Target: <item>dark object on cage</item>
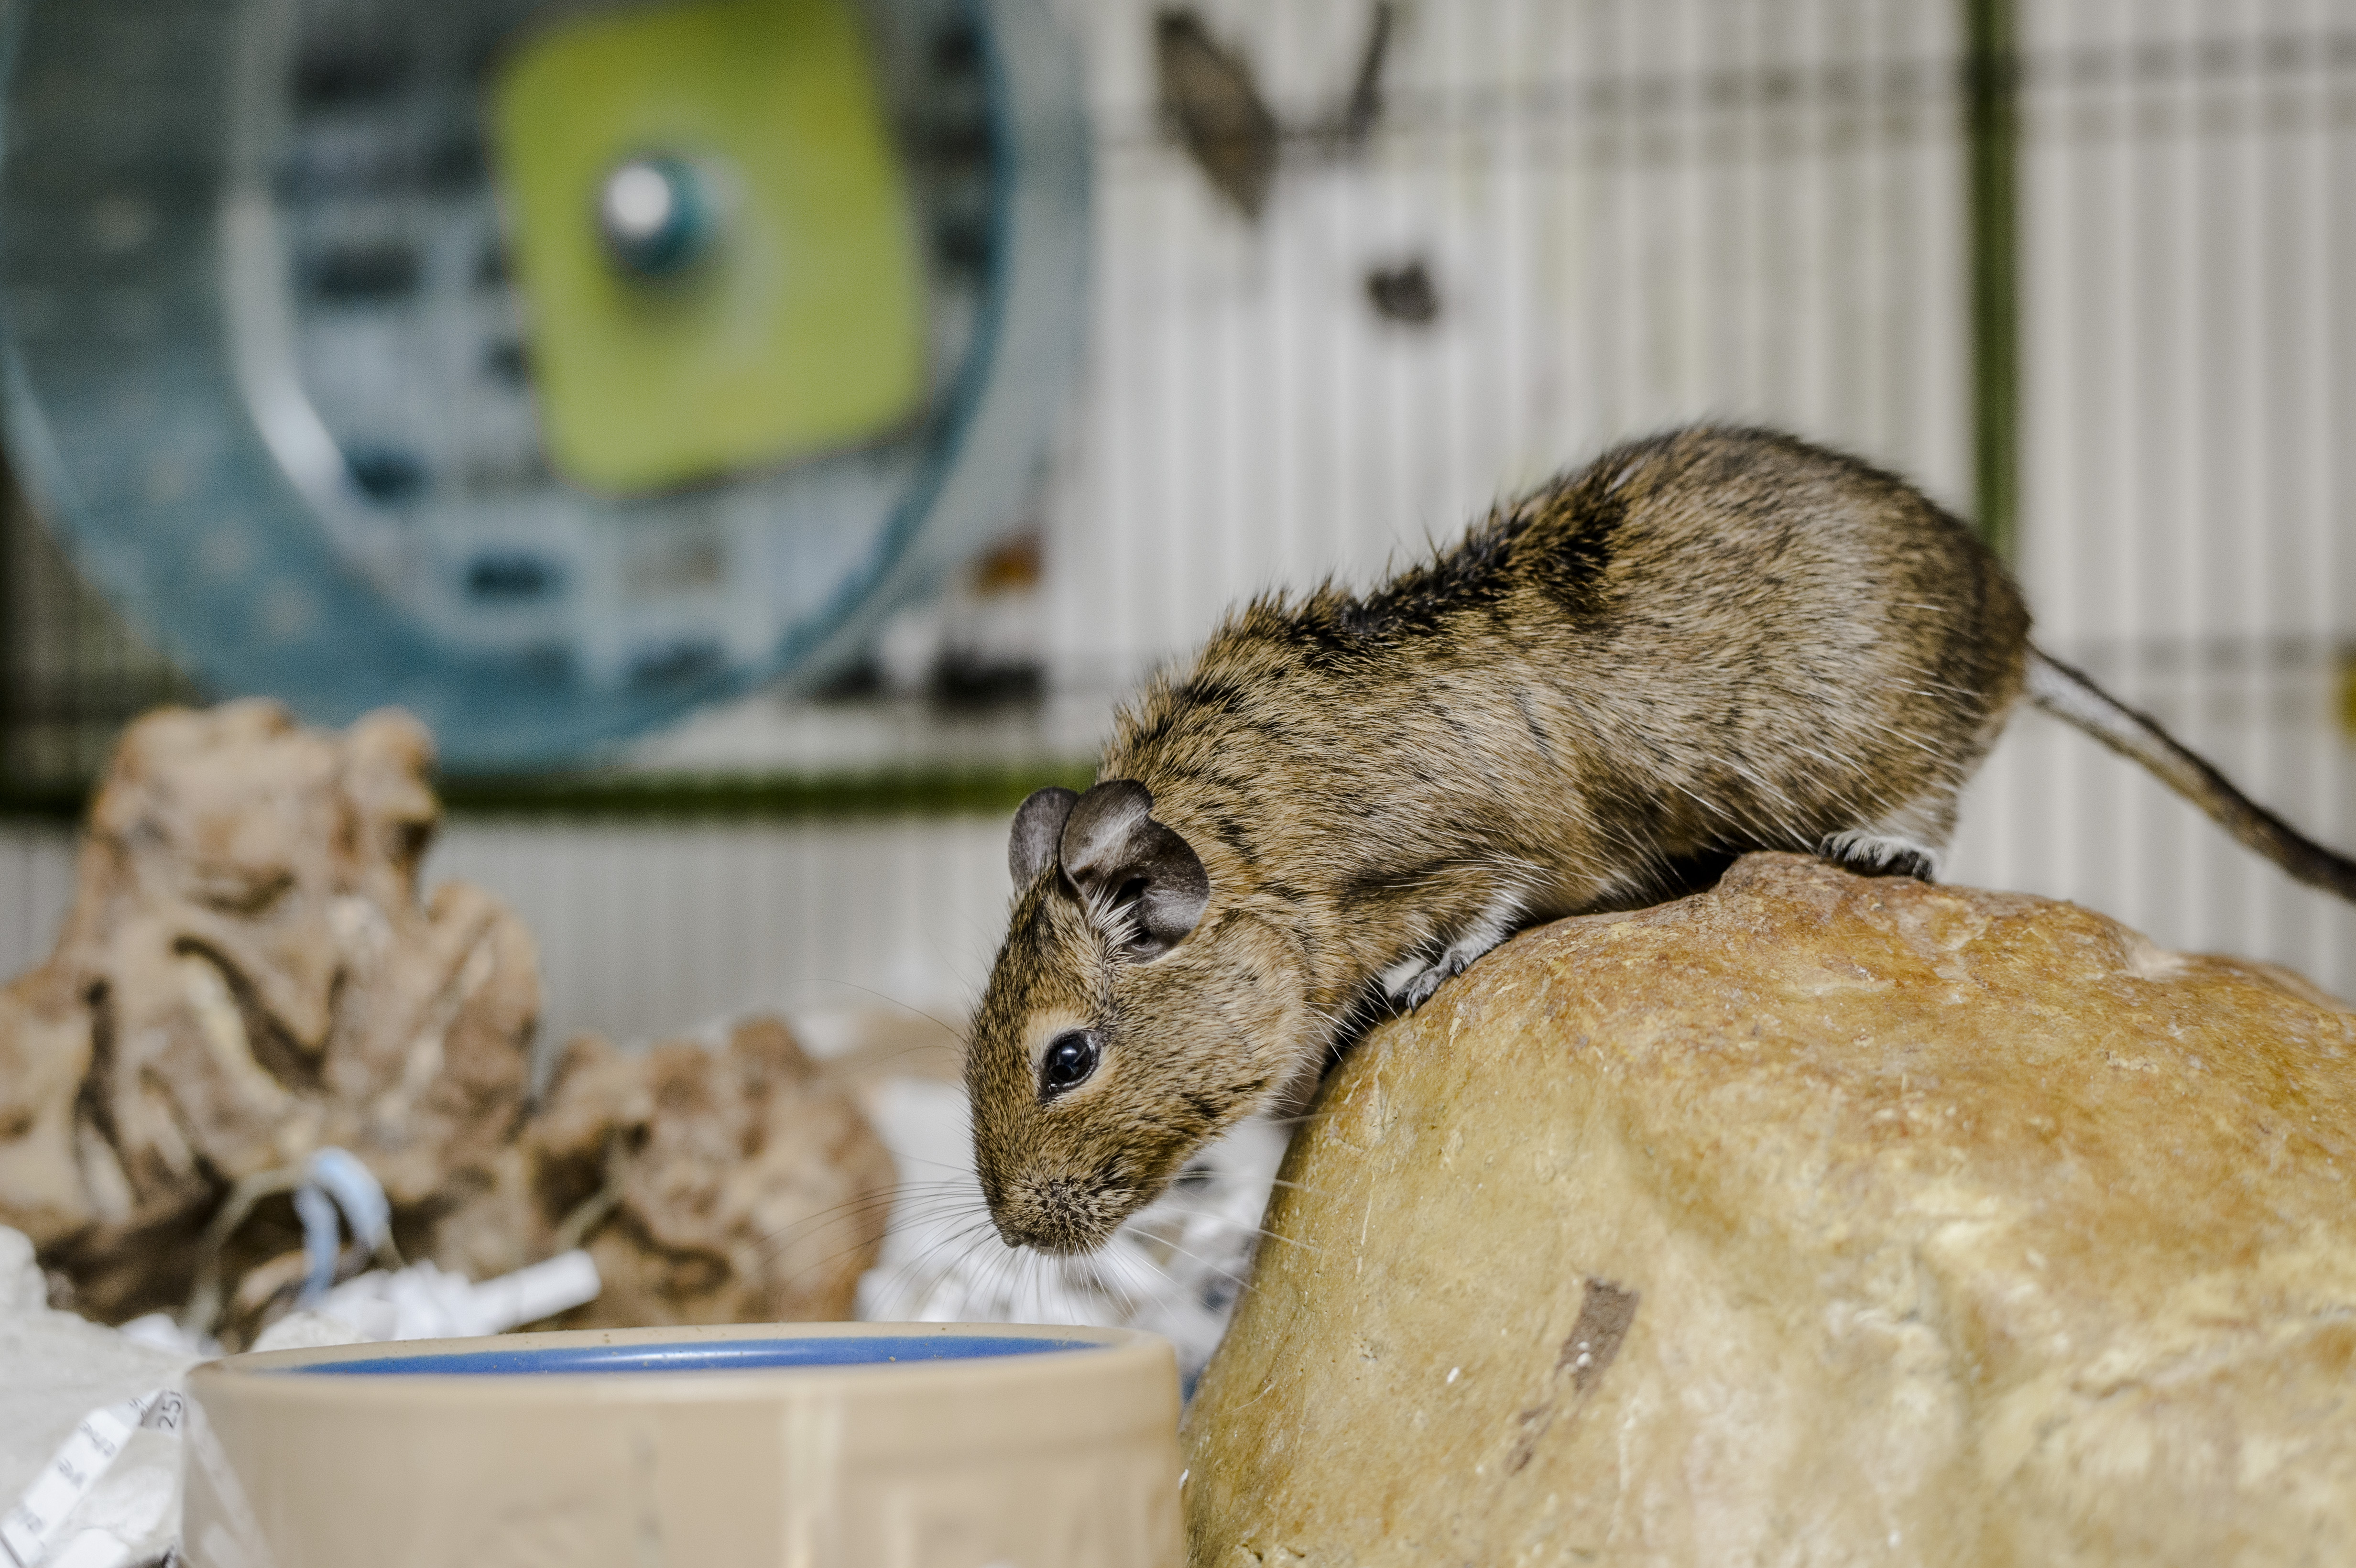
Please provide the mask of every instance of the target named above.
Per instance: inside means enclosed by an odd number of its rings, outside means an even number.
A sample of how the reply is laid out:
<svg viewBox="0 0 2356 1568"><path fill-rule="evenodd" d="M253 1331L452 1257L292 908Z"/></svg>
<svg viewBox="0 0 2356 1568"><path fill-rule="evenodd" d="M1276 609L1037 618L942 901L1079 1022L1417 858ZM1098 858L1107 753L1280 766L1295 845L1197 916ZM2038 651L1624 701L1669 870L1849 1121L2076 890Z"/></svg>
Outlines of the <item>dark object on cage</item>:
<svg viewBox="0 0 2356 1568"><path fill-rule="evenodd" d="M1357 71L1334 128L1333 143L1342 150L1354 150L1363 144L1382 114L1382 77L1396 22L1396 8L1390 0L1378 0L1371 10L1366 38L1362 49Z"/></svg>
<svg viewBox="0 0 2356 1568"><path fill-rule="evenodd" d="M1179 8L1162 11L1155 22L1155 59L1160 111L1170 132L1181 141L1206 177L1248 219L1257 221L1263 212L1283 144L1289 141L1327 156L1345 156L1361 149L1383 112L1382 78L1395 28L1397 8L1387 0L1371 6L1366 37L1350 87L1337 110L1328 117L1307 124L1282 126L1259 92L1249 60L1240 46L1220 44L1194 10Z"/></svg>
<svg viewBox="0 0 2356 1568"><path fill-rule="evenodd" d="M252 14L190 0L28 0L13 16L0 122L0 311L10 450L33 506L74 567L145 637L214 693L269 693L331 723L395 702L424 718L460 772L509 771L578 758L700 704L776 678L813 686L861 658L878 624L1020 524L1080 345L1087 246L1087 138L1076 51L1041 0L726 0L664 5L302 0ZM783 266L786 236L825 236Z"/></svg>
<svg viewBox="0 0 2356 1568"><path fill-rule="evenodd" d="M1419 257L1395 267L1377 267L1369 271L1365 284L1375 312L1387 320L1416 326L1429 325L1437 319L1440 303L1425 262Z"/></svg>
<svg viewBox="0 0 2356 1568"><path fill-rule="evenodd" d="M1263 211L1278 160L1279 129L1275 115L1261 98L1248 60L1238 48L1221 46L1193 10L1162 11L1155 22L1155 63L1161 112L1207 178L1246 218L1256 221Z"/></svg>
<svg viewBox="0 0 2356 1568"><path fill-rule="evenodd" d="M932 670L929 694L935 706L948 712L981 713L1035 705L1045 697L1046 671L1038 662L991 658L971 652L951 651L944 653Z"/></svg>

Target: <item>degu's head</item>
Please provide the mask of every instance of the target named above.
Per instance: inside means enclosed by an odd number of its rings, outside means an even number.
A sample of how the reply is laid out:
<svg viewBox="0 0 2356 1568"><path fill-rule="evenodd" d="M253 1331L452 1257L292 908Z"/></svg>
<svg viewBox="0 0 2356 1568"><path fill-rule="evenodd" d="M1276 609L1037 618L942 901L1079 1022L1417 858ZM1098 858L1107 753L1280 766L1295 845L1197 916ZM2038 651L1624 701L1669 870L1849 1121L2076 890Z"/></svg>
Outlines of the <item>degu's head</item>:
<svg viewBox="0 0 2356 1568"><path fill-rule="evenodd" d="M1079 795L1061 787L1034 793L1017 812L1009 852L1015 893L1009 931L977 1016L967 1062L978 1174L997 1230L1009 1243L1069 1254L1099 1248L1126 1217L1158 1195L1192 1153L1279 1088L1303 1009L1301 968L1292 944L1220 890L1189 840L1153 816L1153 795L1137 781L1114 779Z"/></svg>

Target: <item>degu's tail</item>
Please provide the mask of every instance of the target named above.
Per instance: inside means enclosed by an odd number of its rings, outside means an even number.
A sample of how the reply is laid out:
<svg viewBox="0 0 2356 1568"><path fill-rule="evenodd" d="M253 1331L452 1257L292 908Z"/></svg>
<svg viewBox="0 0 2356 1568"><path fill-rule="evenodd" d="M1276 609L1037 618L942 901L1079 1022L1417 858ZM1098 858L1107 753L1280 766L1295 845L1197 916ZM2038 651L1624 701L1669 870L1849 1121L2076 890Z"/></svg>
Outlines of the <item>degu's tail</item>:
<svg viewBox="0 0 2356 1568"><path fill-rule="evenodd" d="M2236 839L2282 867L2293 878L2356 902L2356 862L2313 842L2276 815L2248 798L2212 766L2172 739L2153 720L2116 700L2079 671L2031 647L2026 694L2038 707L2080 728L2115 752L2138 762L2225 828Z"/></svg>

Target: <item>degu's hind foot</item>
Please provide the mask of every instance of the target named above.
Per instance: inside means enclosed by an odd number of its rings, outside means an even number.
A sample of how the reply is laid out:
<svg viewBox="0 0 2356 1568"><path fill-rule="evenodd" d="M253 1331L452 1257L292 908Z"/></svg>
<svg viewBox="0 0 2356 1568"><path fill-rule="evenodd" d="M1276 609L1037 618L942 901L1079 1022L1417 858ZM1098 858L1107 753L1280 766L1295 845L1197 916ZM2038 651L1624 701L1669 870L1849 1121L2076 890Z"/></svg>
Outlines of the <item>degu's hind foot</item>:
<svg viewBox="0 0 2356 1568"><path fill-rule="evenodd" d="M1935 881L1942 854L1937 848L1901 836L1871 829L1854 829L1828 836L1819 846L1819 853L1856 874L1867 876L1899 876L1926 882Z"/></svg>
<svg viewBox="0 0 2356 1568"><path fill-rule="evenodd" d="M1855 873L1869 876L1901 876L1926 882L1935 881L1954 821L1954 790L1933 790L1857 827L1828 835L1819 844L1818 852Z"/></svg>

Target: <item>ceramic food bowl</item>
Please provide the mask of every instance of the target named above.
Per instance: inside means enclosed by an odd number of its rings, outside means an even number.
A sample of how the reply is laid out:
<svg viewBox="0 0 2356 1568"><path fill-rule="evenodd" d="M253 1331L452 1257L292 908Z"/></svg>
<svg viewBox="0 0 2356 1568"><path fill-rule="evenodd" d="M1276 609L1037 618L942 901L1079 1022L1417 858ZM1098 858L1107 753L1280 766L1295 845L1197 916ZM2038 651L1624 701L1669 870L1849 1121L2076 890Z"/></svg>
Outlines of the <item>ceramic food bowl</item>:
<svg viewBox="0 0 2356 1568"><path fill-rule="evenodd" d="M824 1324L565 1332L283 1351L234 1357L191 1371L184 1552L198 1568L503 1568L542 1563L571 1568L1178 1568L1183 1561L1176 1429L1180 1400L1173 1352L1164 1340L1129 1330L998 1325Z"/></svg>

